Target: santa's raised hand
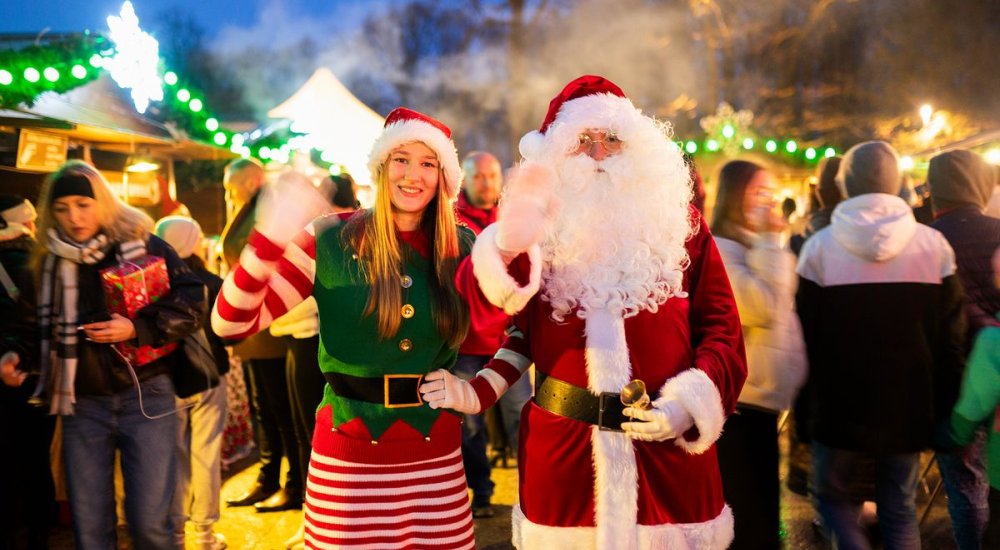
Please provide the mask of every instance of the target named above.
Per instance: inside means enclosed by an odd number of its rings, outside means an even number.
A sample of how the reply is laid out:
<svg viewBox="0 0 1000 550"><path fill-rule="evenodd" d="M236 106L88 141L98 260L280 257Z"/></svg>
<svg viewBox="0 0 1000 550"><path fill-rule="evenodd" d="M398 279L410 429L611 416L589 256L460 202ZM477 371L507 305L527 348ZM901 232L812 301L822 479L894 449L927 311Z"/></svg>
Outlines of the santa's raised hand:
<svg viewBox="0 0 1000 550"><path fill-rule="evenodd" d="M496 245L508 259L512 258L542 241L552 221L558 213L559 205L554 192L556 181L556 174L551 168L534 162L526 162L512 172L500 203L496 226Z"/></svg>

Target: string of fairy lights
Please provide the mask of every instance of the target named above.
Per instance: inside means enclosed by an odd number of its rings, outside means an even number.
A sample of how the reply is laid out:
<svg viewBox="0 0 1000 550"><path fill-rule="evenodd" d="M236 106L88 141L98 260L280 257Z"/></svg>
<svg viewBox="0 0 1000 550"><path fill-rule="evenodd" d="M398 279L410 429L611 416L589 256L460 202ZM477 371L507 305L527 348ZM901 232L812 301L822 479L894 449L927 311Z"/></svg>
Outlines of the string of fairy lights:
<svg viewBox="0 0 1000 550"><path fill-rule="evenodd" d="M244 157L254 157L264 162L287 162L295 149L315 149L323 163L331 163L330 171L337 173L340 167L334 163L334 152L319 149L293 128L267 135L260 129L247 133L237 132L224 128L218 117L211 113L201 92L175 72L167 69L159 56L156 40L139 28L138 19L130 2L124 2L120 15L108 17L109 33L105 36L88 33L67 37L42 45L33 45L17 50L0 50L0 108L17 108L22 105L31 106L42 93L64 93L94 81L105 71L121 86L130 90L137 111L142 114L152 105L149 116L162 122L169 122L186 132L191 139L225 148ZM734 111L725 103L716 114L701 119L706 136L697 140L678 140L676 145L690 156L726 154L732 156L742 153L766 153L780 157L784 162L815 163L839 153L832 145L801 144L796 139L761 138L748 128L753 116L746 111Z"/></svg>

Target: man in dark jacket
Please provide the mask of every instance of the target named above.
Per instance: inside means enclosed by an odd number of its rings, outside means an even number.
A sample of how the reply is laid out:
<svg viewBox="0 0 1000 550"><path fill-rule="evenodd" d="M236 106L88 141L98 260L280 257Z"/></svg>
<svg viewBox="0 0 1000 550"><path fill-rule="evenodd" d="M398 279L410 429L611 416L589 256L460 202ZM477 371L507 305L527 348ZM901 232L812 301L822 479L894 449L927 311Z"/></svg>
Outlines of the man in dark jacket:
<svg viewBox="0 0 1000 550"><path fill-rule="evenodd" d="M955 150L931 158L928 174L928 182L936 218L931 226L942 233L955 251L957 274L965 291L964 308L968 325L966 340L967 347L981 328L997 325L996 315L1000 310L1000 293L993 283L991 259L1000 242L1000 220L982 213L994 191L995 170L977 154L967 150ZM981 548L980 540L989 518L988 499L989 485L983 453L986 436L985 430L980 428L969 446L954 451L938 453L937 459L948 496L948 504L958 548L962 550Z"/></svg>
<svg viewBox="0 0 1000 550"><path fill-rule="evenodd" d="M809 421L813 444L813 475L819 512L842 548L870 547L857 521L858 508L849 489L858 461L866 454L874 456L879 523L886 548L919 548L920 542L915 502L920 452L931 445L935 421L949 417L952 401L961 379L965 331L961 287L955 272L954 253L940 232L917 223L908 204L897 196L901 185L896 152L885 142L866 142L847 151L836 177L849 198L840 204L831 225L812 236L803 246L797 270L800 276L797 303L809 359L811 395Z"/></svg>
<svg viewBox="0 0 1000 550"><path fill-rule="evenodd" d="M257 421L257 438L261 467L256 483L244 494L226 501L229 506L243 506L254 505L261 512L276 511L301 507L304 485L294 428L286 376L286 362L287 348L282 340L273 336L267 331L262 331L235 346L234 351L248 367L251 397ZM256 204L265 183L263 167L253 159L237 159L226 167L224 181L228 210L232 216L221 238L226 263L232 270L239 261L239 256L255 223ZM290 465L284 489L280 488L280 472L282 457L286 457Z"/></svg>
<svg viewBox="0 0 1000 550"><path fill-rule="evenodd" d="M28 548L44 548L46 543L49 527L54 517L54 487L50 470L49 449L55 425L55 417L49 416L44 408L31 405L29 399L37 381L37 369L38 326L36 319L36 299L34 279L29 268L29 255L34 242L36 212L31 203L19 196L0 194L0 267L5 273L0 273L0 365L0 442L4 450L0 455L0 523L0 548L17 548L23 546L25 531Z"/></svg>

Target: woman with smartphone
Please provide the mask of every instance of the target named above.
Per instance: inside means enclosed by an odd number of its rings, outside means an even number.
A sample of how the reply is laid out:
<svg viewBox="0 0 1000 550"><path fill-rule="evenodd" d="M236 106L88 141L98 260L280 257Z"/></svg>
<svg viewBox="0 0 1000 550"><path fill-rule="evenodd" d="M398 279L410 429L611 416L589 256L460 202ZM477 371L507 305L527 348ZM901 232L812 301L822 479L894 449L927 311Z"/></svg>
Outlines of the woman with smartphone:
<svg viewBox="0 0 1000 550"><path fill-rule="evenodd" d="M721 168L711 228L730 279L742 323L747 355L748 377L739 399L736 413L728 418L718 445L719 460L725 498L732 508L735 521L735 538L731 548L780 548L778 418L781 411L788 410L807 373L804 345L794 302L797 283L795 255L784 245L784 233L787 223L776 195L777 185L774 176L761 165L736 159Z"/></svg>
<svg viewBox="0 0 1000 550"><path fill-rule="evenodd" d="M175 483L175 445L177 429L173 386L168 374L177 351L142 365L132 365L112 344L126 342L134 345L160 347L180 341L199 327L205 307L205 289L170 246L150 233L154 223L146 214L119 201L102 175L92 165L71 160L46 179L39 197L38 240L33 254L38 277L38 321L41 328L39 396L45 400L49 413L62 416L63 455L77 548L102 550L116 547L114 471L116 451L120 452L125 493L125 513L133 546L141 549L175 549L174 533L170 521L170 505ZM109 311L100 271L140 260L148 255L165 259L170 291L139 310L132 319Z"/></svg>

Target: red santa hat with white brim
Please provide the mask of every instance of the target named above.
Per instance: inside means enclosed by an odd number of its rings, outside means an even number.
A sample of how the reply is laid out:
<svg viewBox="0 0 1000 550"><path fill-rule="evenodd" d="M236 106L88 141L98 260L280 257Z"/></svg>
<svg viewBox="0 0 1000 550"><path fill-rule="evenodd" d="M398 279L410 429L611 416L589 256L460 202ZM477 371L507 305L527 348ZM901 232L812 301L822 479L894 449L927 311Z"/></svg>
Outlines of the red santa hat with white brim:
<svg viewBox="0 0 1000 550"><path fill-rule="evenodd" d="M526 160L538 159L553 134L552 129L568 128L572 133L574 138L579 131L588 128L617 129L640 113L625 95L621 88L603 77L592 75L584 75L567 84L562 91L551 100L548 110L539 130L529 132L522 137L519 143L519 151Z"/></svg>
<svg viewBox="0 0 1000 550"><path fill-rule="evenodd" d="M373 181L378 181L378 171L393 150L408 143L421 142L435 152L441 165L449 198L456 199L463 179L463 175L455 144L451 138L452 132L447 125L425 114L403 107L398 107L386 117L383 133L376 140L368 157L368 165Z"/></svg>

